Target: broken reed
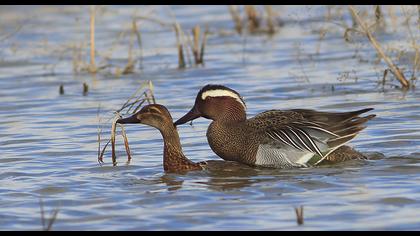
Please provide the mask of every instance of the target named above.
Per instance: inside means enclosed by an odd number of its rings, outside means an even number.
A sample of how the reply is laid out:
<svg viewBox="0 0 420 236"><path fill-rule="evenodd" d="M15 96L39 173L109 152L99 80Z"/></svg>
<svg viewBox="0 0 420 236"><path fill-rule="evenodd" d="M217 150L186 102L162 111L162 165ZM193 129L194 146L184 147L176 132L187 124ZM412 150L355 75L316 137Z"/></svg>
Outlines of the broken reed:
<svg viewBox="0 0 420 236"><path fill-rule="evenodd" d="M144 81L140 86L126 101L121 108L115 111L112 123L111 130L111 136L110 138L101 151L100 146L101 139L100 136L101 130L98 125L98 161L100 164L104 163L103 158L107 146L111 143L111 153L113 166L117 166L116 146L115 148L116 140L116 134L117 120L121 118L121 112L125 115L131 115L137 112L144 103L152 104L156 103L154 95L154 87L152 81ZM121 129L121 134L123 138L124 142L125 149L127 154L127 160L126 164L129 164L132 158L128 140L123 124L118 124ZM99 113L99 107L98 109L98 115ZM100 123L100 119L98 118L98 119Z"/></svg>
<svg viewBox="0 0 420 236"><path fill-rule="evenodd" d="M208 31L208 27L206 27L206 29L202 38L201 46L199 46L200 34L200 26L196 25L192 30L193 37L194 43L192 46L192 49L194 57L195 63L196 65L203 64L204 62L203 58L204 56L205 47Z"/></svg>
<svg viewBox="0 0 420 236"><path fill-rule="evenodd" d="M140 69L142 69L143 57L141 34L134 15L129 29L124 29L115 40L107 52L102 53L101 60L98 64L96 60L98 57L95 44L95 31L97 6L94 5L90 6L89 29L89 40L81 43L72 45L73 61L73 70L76 74L80 71L86 71L89 73L95 74L104 69L112 67L112 65L107 62L109 59L117 44L124 38L128 31L130 32L130 37L128 47L128 59L126 65L122 68L116 66L115 71L110 72L117 77L123 74L127 74L134 73L135 63L140 59ZM134 43L134 38L137 38L137 44L140 50L139 59L133 59ZM87 63L83 58L83 52L86 47L89 47L89 55L90 59Z"/></svg>
<svg viewBox="0 0 420 236"><path fill-rule="evenodd" d="M360 17L353 6L349 5L349 9L353 18L357 24L358 25L360 26L372 45L376 50L377 51L379 56L387 63L391 71L401 84L404 89L410 88L410 84L407 80L404 75L394 63L384 52L382 48L370 31L369 27L367 25Z"/></svg>
<svg viewBox="0 0 420 236"><path fill-rule="evenodd" d="M187 36L190 48L192 52L194 59L194 65L204 65L204 57L205 47L207 39L208 32L208 26L206 26L206 29L203 35L200 34L201 30L200 26L196 25L192 30L193 40L192 42L188 36ZM181 38L182 30L179 24L175 22L174 26L174 30L176 35L176 39L178 55L178 68L185 68L186 66L185 58L184 53L184 49L187 50L185 46L184 47L184 42ZM200 43L200 37L202 37L201 40L201 46Z"/></svg>
<svg viewBox="0 0 420 236"><path fill-rule="evenodd" d="M95 63L95 9L96 11L95 6L91 6L90 9L90 64L88 70L91 73L96 73L97 71L97 69Z"/></svg>
<svg viewBox="0 0 420 236"><path fill-rule="evenodd" d="M40 211L41 216L42 230L45 231L51 231L53 225L57 218L58 212L59 212L59 208L56 208L53 212L49 220L48 219L48 223L46 226L46 221L45 216L43 203L42 199L39 199Z"/></svg>
<svg viewBox="0 0 420 236"><path fill-rule="evenodd" d="M296 219L298 225L302 225L304 222L303 207L303 206L298 207L300 208L295 207Z"/></svg>
<svg viewBox="0 0 420 236"><path fill-rule="evenodd" d="M239 6L235 5L231 5L227 8L229 8L229 12L231 16L235 26L235 30L238 34L242 34L244 32L244 28L247 27L248 31L253 34L266 34L271 35L276 32L276 27L278 24L275 19L276 18L273 10L271 5L264 6L265 14L259 12L255 6L251 5L247 5L243 6L244 10L244 15L245 16L241 17L241 13L239 9ZM265 20L266 24L265 26L261 23Z"/></svg>

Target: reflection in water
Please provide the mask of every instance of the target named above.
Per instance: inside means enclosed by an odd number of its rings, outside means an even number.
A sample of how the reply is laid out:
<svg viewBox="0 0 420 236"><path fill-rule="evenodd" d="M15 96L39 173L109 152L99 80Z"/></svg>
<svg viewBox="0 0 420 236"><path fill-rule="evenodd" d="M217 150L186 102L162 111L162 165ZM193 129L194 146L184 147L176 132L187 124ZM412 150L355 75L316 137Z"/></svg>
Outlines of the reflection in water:
<svg viewBox="0 0 420 236"><path fill-rule="evenodd" d="M160 180L166 184L169 188L167 189L170 191L182 189L183 179L189 176L194 177L199 180L194 182L204 185L210 189L220 191L224 191L237 188L241 188L251 186L252 183L259 182L254 177L258 175L258 171L246 165L235 162L219 160L208 160L207 163L207 169L202 171L191 171L187 173L181 174L166 173L160 177Z"/></svg>
<svg viewBox="0 0 420 236"><path fill-rule="evenodd" d="M160 180L168 186L168 190L171 191L173 191L178 190L182 188L182 185L184 181L185 180L179 179L178 180L174 174L167 174L165 173L164 175L160 177Z"/></svg>
<svg viewBox="0 0 420 236"><path fill-rule="evenodd" d="M207 161L207 169L204 171L209 175L208 181L202 184L207 185L209 189L220 191L224 191L246 187L250 186L254 183L258 182L257 178L253 178L258 175L258 171L255 169L246 165L240 163L229 161Z"/></svg>

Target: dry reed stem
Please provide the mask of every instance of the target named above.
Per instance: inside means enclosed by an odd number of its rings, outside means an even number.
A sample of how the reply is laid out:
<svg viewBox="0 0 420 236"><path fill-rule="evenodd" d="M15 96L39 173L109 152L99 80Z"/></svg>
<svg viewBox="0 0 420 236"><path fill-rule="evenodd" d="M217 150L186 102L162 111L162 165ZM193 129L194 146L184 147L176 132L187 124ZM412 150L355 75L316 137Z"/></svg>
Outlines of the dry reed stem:
<svg viewBox="0 0 420 236"><path fill-rule="evenodd" d="M156 102L154 95L154 86L152 81L150 79L148 83L149 87L150 95L152 99L154 105Z"/></svg>
<svg viewBox="0 0 420 236"><path fill-rule="evenodd" d="M418 20L417 21L418 27L420 31L420 5L417 5Z"/></svg>
<svg viewBox="0 0 420 236"><path fill-rule="evenodd" d="M122 106L122 107L115 112L119 113L124 109L130 105L129 102L134 98L135 98L138 93L146 86L146 82L143 82L140 86L126 101ZM137 99L136 102L138 101Z"/></svg>
<svg viewBox="0 0 420 236"><path fill-rule="evenodd" d="M377 4L374 8L376 22L376 26L381 28L385 28L385 22L383 14L380 6L378 5Z"/></svg>
<svg viewBox="0 0 420 236"><path fill-rule="evenodd" d="M142 104L146 101L150 104L152 103L156 103L154 95L154 87L152 81L149 80L142 83L138 89L134 92L122 106L119 110L116 111L112 123L111 132L111 136L100 153L100 142L98 149L98 161L100 164L104 163L103 158L107 146L111 143L112 153L112 158L113 166L116 166L117 162L116 161L115 142L116 132L116 121L121 118L120 112L127 109L125 114L128 114L131 109L137 104L136 108L130 113L133 114L140 108ZM129 164L132 158L127 136L123 125L119 124L122 130L121 135L123 136L125 148L128 156L127 164ZM139 93L147 84L148 88L139 95ZM98 140L100 140L100 130L98 133Z"/></svg>
<svg viewBox="0 0 420 236"><path fill-rule="evenodd" d="M133 113L135 113L139 110L142 105L146 100L143 99L136 107L133 111Z"/></svg>
<svg viewBox="0 0 420 236"><path fill-rule="evenodd" d="M102 164L103 163L103 159L100 154L101 148L100 150L101 144L101 132L102 130L100 126L101 120L100 116L99 115L100 110L100 106L99 104L97 111L98 127L98 160L99 164Z"/></svg>
<svg viewBox="0 0 420 236"><path fill-rule="evenodd" d="M196 25L192 30L194 43L192 44L191 49L192 49L195 62L196 65L203 64L204 62L204 56L205 46L207 38L208 32L208 26L206 26L206 29L203 35L203 40L202 38L201 46L199 46L200 36L200 26Z"/></svg>
<svg viewBox="0 0 420 236"><path fill-rule="evenodd" d="M39 199L40 205L41 218L42 226L42 230L45 231L51 231L52 227L52 226L57 218L58 212L59 212L59 208L56 208L53 212L48 222L48 224L49 225L45 226L45 215L44 210L43 203L42 199Z"/></svg>
<svg viewBox="0 0 420 236"><path fill-rule="evenodd" d="M206 25L206 30L205 30L201 46L200 55L199 60L201 64L204 64L204 60L205 46L207 41L207 37L209 33L208 25Z"/></svg>
<svg viewBox="0 0 420 236"><path fill-rule="evenodd" d="M369 40L378 53L384 60L388 65L390 68L392 73L394 74L401 84L405 89L410 87L409 83L401 72L398 68L392 61L383 51L381 47L374 37L365 23L359 16L353 6L349 5L349 9L352 15L356 21L362 28L367 36Z"/></svg>
<svg viewBox="0 0 420 236"><path fill-rule="evenodd" d="M129 164L132 158L131 159L131 154L129 146L128 140L123 124L119 124L119 125L121 128L121 133L123 137L124 141L124 143L127 155L127 164Z"/></svg>
<svg viewBox="0 0 420 236"><path fill-rule="evenodd" d="M185 60L183 52L183 46L180 40L180 27L178 23L175 23L174 26L175 31L176 35L176 39L178 52L178 68L185 68Z"/></svg>
<svg viewBox="0 0 420 236"><path fill-rule="evenodd" d="M235 24L235 30L236 30L238 34L242 34L242 30L243 26L242 25L242 21L239 13L238 6L236 5L229 5L229 11L232 18Z"/></svg>
<svg viewBox="0 0 420 236"><path fill-rule="evenodd" d="M253 32L259 28L260 24L259 15L255 7L251 5L246 5L244 8L247 15L248 23L248 25L250 32Z"/></svg>
<svg viewBox="0 0 420 236"><path fill-rule="evenodd" d="M140 53L140 69L144 68L143 67L143 51L141 35L140 31L138 29L137 23L135 19L133 19L132 23L132 27L134 32L136 35L138 45Z"/></svg>
<svg viewBox="0 0 420 236"><path fill-rule="evenodd" d="M134 36L134 32L133 30L131 34L130 34L128 54L128 58L127 63L122 72L120 73L125 74L129 74L134 72L134 68L135 60L134 62L132 53L133 49L133 44Z"/></svg>
<svg viewBox="0 0 420 236"><path fill-rule="evenodd" d="M116 161L115 144L115 138L116 128L116 124L117 120L121 118L122 117L118 114L120 113L116 113L116 114L112 123L111 132L111 139L112 157L112 162L115 167L117 163Z"/></svg>
<svg viewBox="0 0 420 236"><path fill-rule="evenodd" d="M393 6L388 6L388 14L391 20L391 23L394 33L397 29L398 17L396 15L395 10Z"/></svg>
<svg viewBox="0 0 420 236"><path fill-rule="evenodd" d="M275 26L273 21L274 15L272 10L272 6L265 6L265 8L267 15L267 23L268 33L270 34L274 34L276 30L275 31Z"/></svg>
<svg viewBox="0 0 420 236"><path fill-rule="evenodd" d="M300 208L295 207L296 218L297 222L298 225L302 225L304 222L303 206L298 207Z"/></svg>
<svg viewBox="0 0 420 236"><path fill-rule="evenodd" d="M3 41L4 41L18 33L22 28L24 25L24 23L23 23L19 25L10 33L5 35L0 38L0 42Z"/></svg>
<svg viewBox="0 0 420 236"><path fill-rule="evenodd" d="M413 64L412 75L412 79L416 78L415 77L416 72L418 63L419 61L419 48L416 42L417 41L413 34L413 33L410 26L409 19L410 17L406 9L402 6L401 7L404 14L407 19L406 24L409 34L411 41L412 46L415 51L415 56Z"/></svg>
<svg viewBox="0 0 420 236"><path fill-rule="evenodd" d="M193 51L193 55L195 60L195 64L200 64L200 60L199 55L200 54L199 45L200 27L201 26L196 25L192 30L193 36L193 40L194 42L192 50Z"/></svg>
<svg viewBox="0 0 420 236"><path fill-rule="evenodd" d="M98 158L98 160L99 164L100 164L104 163L103 158L103 156L107 147L111 141L111 140L110 138L103 148Z"/></svg>
<svg viewBox="0 0 420 236"><path fill-rule="evenodd" d="M94 73L98 70L97 69L95 63L95 6L91 6L90 9L90 61L89 72Z"/></svg>
<svg viewBox="0 0 420 236"><path fill-rule="evenodd" d="M83 86L83 95L86 96L88 92L89 88L89 87L84 81Z"/></svg>
<svg viewBox="0 0 420 236"><path fill-rule="evenodd" d="M39 199L40 209L41 216L42 228L44 231L45 227L45 216L43 207L43 203L42 199Z"/></svg>
<svg viewBox="0 0 420 236"><path fill-rule="evenodd" d="M133 19L135 20L139 19L140 20L145 20L150 21L154 23L158 24L165 27L172 27L175 25L172 23L165 22L155 18L143 16L137 16Z"/></svg>

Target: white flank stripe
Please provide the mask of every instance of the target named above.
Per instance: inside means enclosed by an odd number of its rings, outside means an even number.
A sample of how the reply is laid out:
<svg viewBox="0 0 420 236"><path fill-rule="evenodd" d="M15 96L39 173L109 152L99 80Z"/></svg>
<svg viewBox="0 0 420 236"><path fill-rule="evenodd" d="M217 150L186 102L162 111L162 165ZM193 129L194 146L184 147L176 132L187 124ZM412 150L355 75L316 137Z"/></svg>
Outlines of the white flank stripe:
<svg viewBox="0 0 420 236"><path fill-rule="evenodd" d="M306 137L311 143L311 144L315 149L318 155L320 155L322 158L323 156L321 152L317 146L313 141L311 137L307 134L306 133L304 130L298 128L298 132L299 131L306 136Z"/></svg>
<svg viewBox="0 0 420 236"><path fill-rule="evenodd" d="M205 101L206 97L220 97L224 96L231 97L238 101L244 108L245 110L246 108L245 104L244 104L239 96L235 93L228 90L218 89L214 90L209 90L204 92L201 97L203 101L204 99Z"/></svg>
<svg viewBox="0 0 420 236"><path fill-rule="evenodd" d="M269 136L275 140L276 140L280 139L280 141L289 146L293 148L296 148L293 146L282 138L280 138L282 137L278 135L280 134L274 133L278 138L279 139L277 139L274 137L269 133L267 133Z"/></svg>
<svg viewBox="0 0 420 236"><path fill-rule="evenodd" d="M305 127L308 128L319 130L334 136L336 137L340 137L340 136L327 130L320 127L310 126Z"/></svg>
<svg viewBox="0 0 420 236"><path fill-rule="evenodd" d="M313 152L313 150L307 146L307 145L295 131L290 127L288 127L289 129L298 139L304 146L304 148L307 148L305 149L311 152Z"/></svg>
<svg viewBox="0 0 420 236"><path fill-rule="evenodd" d="M280 130L278 131L281 132L290 142L295 148L300 150L303 151L303 149L292 140L284 131Z"/></svg>

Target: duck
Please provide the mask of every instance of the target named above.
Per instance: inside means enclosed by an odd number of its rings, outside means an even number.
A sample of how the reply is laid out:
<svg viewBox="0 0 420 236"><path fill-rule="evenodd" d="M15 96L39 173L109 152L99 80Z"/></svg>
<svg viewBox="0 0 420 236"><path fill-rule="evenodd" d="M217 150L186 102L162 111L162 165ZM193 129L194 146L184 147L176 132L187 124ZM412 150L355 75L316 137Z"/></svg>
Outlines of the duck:
<svg viewBox="0 0 420 236"><path fill-rule="evenodd" d="M309 109L293 109L285 110L273 109L262 112L251 118L247 119L245 99L236 91L223 85L207 84L199 90L192 109L174 123L174 126L178 126L201 117L212 120L206 134L209 146L218 156L225 160L239 162L253 167L286 168L307 167L320 165L320 163L335 163L355 159L367 159L366 156L345 144L357 136L365 128L364 124L375 117L375 114L363 116L360 115L374 109L370 108L346 112L326 112Z"/></svg>
<svg viewBox="0 0 420 236"><path fill-rule="evenodd" d="M179 135L177 130L173 123L173 120L171 115L166 107L160 104L150 104L145 106L139 111L129 117L119 119L115 122L122 124L143 124L154 127L159 130L163 138L164 144L163 149L163 166L165 172L174 173L183 173L191 171L199 171L204 170L207 164L206 162L200 162L196 163L190 160L184 155L180 141Z"/></svg>

